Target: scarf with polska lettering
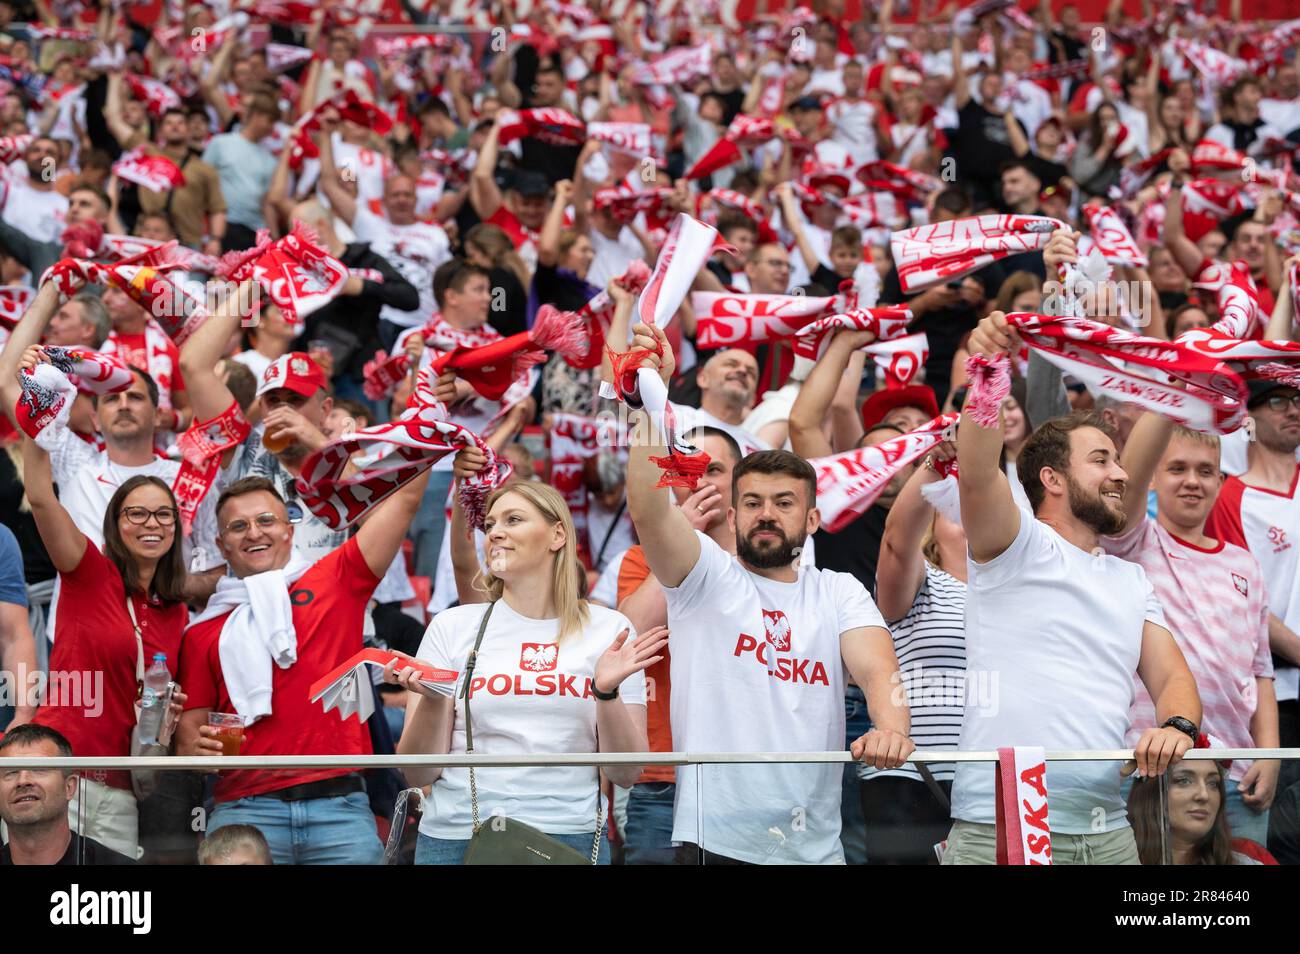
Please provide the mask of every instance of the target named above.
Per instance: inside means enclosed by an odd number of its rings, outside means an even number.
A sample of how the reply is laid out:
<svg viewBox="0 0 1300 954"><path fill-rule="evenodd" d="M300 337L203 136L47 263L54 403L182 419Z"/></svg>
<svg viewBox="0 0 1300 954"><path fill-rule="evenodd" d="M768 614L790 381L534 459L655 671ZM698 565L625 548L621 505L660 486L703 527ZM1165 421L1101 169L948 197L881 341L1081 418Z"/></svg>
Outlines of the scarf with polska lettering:
<svg viewBox="0 0 1300 954"><path fill-rule="evenodd" d="M395 420L358 430L349 435L329 441L305 460L295 486L307 507L331 529L340 530L352 526L379 504L441 459L472 445L482 450L488 462L478 474L458 480L458 492L470 525L482 530L486 497L510 475L510 463L496 455L478 435L446 419L447 407L433 395L433 371L421 372L405 411ZM366 451L365 461L352 476L344 476L353 455Z"/></svg>
<svg viewBox="0 0 1300 954"><path fill-rule="evenodd" d="M667 388L656 370L638 367L646 352L643 348L616 354L607 348L613 370L613 383L601 382L601 396L617 397L633 408L644 408L655 426L662 428L668 454L651 460L663 471L657 486L682 486L694 489L707 468L709 457L680 438L674 412L668 400ZM637 314L642 323L665 328L683 302L700 269L714 252L720 248L737 253L721 239L716 229L680 212L670 228L651 276L637 301Z"/></svg>
<svg viewBox="0 0 1300 954"><path fill-rule="evenodd" d="M199 507L214 483L220 469L222 453L242 443L251 431L251 427L244 417L237 402L232 401L231 405L216 417L204 422L195 422L177 438L177 447L181 455L181 466L172 488L181 518L183 533L189 534Z"/></svg>
<svg viewBox="0 0 1300 954"><path fill-rule="evenodd" d="M1005 318L1029 348L1084 383L1094 394L1103 394L1163 415L1187 427L1207 433L1227 434L1239 427L1246 411L1247 389L1241 377L1223 362L1182 343L1144 337L1084 318L1012 313Z"/></svg>
<svg viewBox="0 0 1300 954"><path fill-rule="evenodd" d="M519 110L504 110L498 120L498 142L503 146L518 139L533 138L550 145L565 146L581 145L587 140L586 124L567 110L553 107Z"/></svg>
<svg viewBox="0 0 1300 954"><path fill-rule="evenodd" d="M15 418L20 428L42 448L51 452L58 446L79 387L98 395L120 391L130 387L133 373L117 358L103 353L79 349L50 346L42 349L49 361L38 363L32 371L22 370L19 375L21 393L15 407Z"/></svg>
<svg viewBox="0 0 1300 954"><path fill-rule="evenodd" d="M592 122L587 125L587 137L605 145L610 151L637 158L647 155L651 150L651 129L648 123L620 122Z"/></svg>
<svg viewBox="0 0 1300 954"><path fill-rule="evenodd" d="M1149 260L1141 251L1128 228L1115 210L1107 206L1090 204L1082 207L1089 225L1091 239L1107 263L1145 267Z"/></svg>
<svg viewBox="0 0 1300 954"><path fill-rule="evenodd" d="M951 412L935 418L914 430L871 447L863 447L835 455L809 460L817 475L817 505L824 529L832 533L840 532L869 509L886 489L893 478L907 466L922 457L943 441L952 439L952 430L959 417L958 413Z"/></svg>
<svg viewBox="0 0 1300 954"><path fill-rule="evenodd" d="M910 294L968 275L987 265L1012 255L1044 249L1054 230L1065 227L1063 223L1049 217L1028 215L984 215L925 225L891 233L891 248L903 292Z"/></svg>
<svg viewBox="0 0 1300 954"><path fill-rule="evenodd" d="M237 283L254 277L279 308L288 323L296 324L338 296L349 276L348 268L319 245L315 232L300 221L295 221L291 232L273 241L268 230L258 230L255 247L222 255L218 277Z"/></svg>
<svg viewBox="0 0 1300 954"><path fill-rule="evenodd" d="M1051 865L1051 841L1046 780L1047 772L1044 748L1024 746L999 748L995 792L995 808L996 864L1001 865Z"/></svg>
<svg viewBox="0 0 1300 954"><path fill-rule="evenodd" d="M817 319L846 309L846 297L839 295L825 297L773 295L754 293L692 292L691 304L696 314L697 329L696 346L702 350L761 344L772 340L792 338Z"/></svg>

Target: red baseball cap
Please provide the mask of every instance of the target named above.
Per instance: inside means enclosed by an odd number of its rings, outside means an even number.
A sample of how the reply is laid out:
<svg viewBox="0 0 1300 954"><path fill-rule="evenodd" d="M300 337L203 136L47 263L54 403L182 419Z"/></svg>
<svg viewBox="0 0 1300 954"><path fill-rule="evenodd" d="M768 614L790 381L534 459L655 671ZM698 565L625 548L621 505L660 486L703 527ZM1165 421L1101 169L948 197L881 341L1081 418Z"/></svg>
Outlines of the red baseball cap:
<svg viewBox="0 0 1300 954"><path fill-rule="evenodd" d="M926 385L909 385L905 387L880 389L874 392L862 407L862 420L864 429L869 430L881 422L890 411L902 407L914 407L923 411L932 419L939 415L939 410L933 390Z"/></svg>
<svg viewBox="0 0 1300 954"><path fill-rule="evenodd" d="M273 389L286 388L305 397L311 397L319 390L327 386L327 381L324 373L320 366L306 354L301 352L292 352L282 356L269 365L263 374L256 393L259 397Z"/></svg>

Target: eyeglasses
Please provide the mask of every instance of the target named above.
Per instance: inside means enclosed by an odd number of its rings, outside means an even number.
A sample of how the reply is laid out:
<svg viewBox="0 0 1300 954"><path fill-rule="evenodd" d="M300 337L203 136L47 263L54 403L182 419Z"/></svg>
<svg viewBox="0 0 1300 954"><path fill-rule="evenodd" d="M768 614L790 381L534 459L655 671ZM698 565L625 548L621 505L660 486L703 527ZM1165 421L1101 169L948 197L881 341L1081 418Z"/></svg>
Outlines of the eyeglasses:
<svg viewBox="0 0 1300 954"><path fill-rule="evenodd" d="M234 537L239 537L248 533L254 523L259 530L269 531L285 521L273 513L268 512L257 515L251 522L242 518L230 521L223 530L223 534Z"/></svg>
<svg viewBox="0 0 1300 954"><path fill-rule="evenodd" d="M152 516L160 526L169 526L175 523L177 512L175 508L165 507L154 510L138 506L122 508L118 516L125 517L132 525L143 525L147 523Z"/></svg>
<svg viewBox="0 0 1300 954"><path fill-rule="evenodd" d="M1287 408L1288 404L1295 409L1300 410L1300 392L1289 396L1273 394L1267 397L1266 401L1270 409L1275 412L1284 412Z"/></svg>

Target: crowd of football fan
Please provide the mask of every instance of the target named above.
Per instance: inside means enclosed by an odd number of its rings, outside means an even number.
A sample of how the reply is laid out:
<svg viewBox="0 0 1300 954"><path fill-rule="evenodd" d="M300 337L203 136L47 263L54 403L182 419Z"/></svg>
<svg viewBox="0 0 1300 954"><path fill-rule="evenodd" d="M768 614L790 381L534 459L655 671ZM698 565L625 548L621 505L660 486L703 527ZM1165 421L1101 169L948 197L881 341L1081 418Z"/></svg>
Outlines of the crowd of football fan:
<svg viewBox="0 0 1300 954"><path fill-rule="evenodd" d="M1060 268L1104 255L1119 293L1095 298L1090 319L1166 342L1223 318L1209 273L1232 265L1265 319L1254 338L1293 341L1300 246L1300 25L1200 13L1196 2L1113 4L1085 24L1076 5L995 0L800 6L607 0L327 4L172 0L156 5L0 0L0 440L0 671L0 757L132 755L144 672L160 657L175 684L166 720L172 755L220 755L220 713L243 716L242 755L445 753L473 753L852 751L849 765L372 770L0 771L1 863L383 863L458 863L482 849L480 815L512 818L601 863L975 863L995 858L992 767L908 762L913 749L1136 749L1135 765L1048 764L1047 787L1056 862L1222 864L1300 861L1300 762L1180 759L1190 748L1300 746L1299 390L1280 376L1250 380L1246 425L1220 439L1094 389L1021 346L1006 313L1050 314ZM322 451L425 406L477 438L389 491L349 528L331 520L300 476ZM983 387L968 368L1011 354L1012 383L991 424L965 418L835 533L817 524L818 460L903 440ZM891 231L997 214L1057 219L1051 240L908 295L891 255ZM231 280L230 261L288 235L303 235L347 271L310 310L251 280L252 313L210 293ZM879 335L841 329L811 358L769 330L773 314L821 297L824 312L906 305L915 367L861 350ZM663 329L642 323L636 300L681 214L713 227L722 240ZM124 283L68 275L67 259L111 264L171 244L169 277L212 311L182 337ZM615 397L638 364L661 375L681 439L710 458L697 479L656 486L673 448L630 436L643 413ZM113 354L131 382L103 394L83 386L51 426L18 413L42 367L79 350ZM494 391L470 355L558 319L586 320L589 360L533 350ZM315 684L369 647L384 651L350 688L365 721L323 708ZM373 442L359 441L341 473L374 477ZM1101 206L1127 231L1127 256L1093 226ZM203 465L187 464L182 448L197 433L219 441ZM461 492L495 471L480 515ZM448 692L426 667L463 674ZM200 500L180 492L202 470Z"/></svg>

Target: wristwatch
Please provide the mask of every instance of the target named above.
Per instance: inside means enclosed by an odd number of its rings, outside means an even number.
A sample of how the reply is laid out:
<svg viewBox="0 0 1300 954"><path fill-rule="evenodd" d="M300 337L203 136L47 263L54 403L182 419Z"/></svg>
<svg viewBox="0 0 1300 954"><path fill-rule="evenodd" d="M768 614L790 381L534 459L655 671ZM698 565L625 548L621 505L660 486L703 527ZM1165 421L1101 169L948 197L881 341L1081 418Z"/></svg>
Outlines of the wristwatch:
<svg viewBox="0 0 1300 954"><path fill-rule="evenodd" d="M1173 728L1188 735L1192 740L1194 744L1197 741L1199 733L1198 727L1191 721L1181 716L1174 716L1167 720L1162 724L1161 728Z"/></svg>
<svg viewBox="0 0 1300 954"><path fill-rule="evenodd" d="M607 693L600 691L597 687L593 677L592 684L592 692L596 699L603 701L611 701L619 698L619 691L617 686L612 692Z"/></svg>

